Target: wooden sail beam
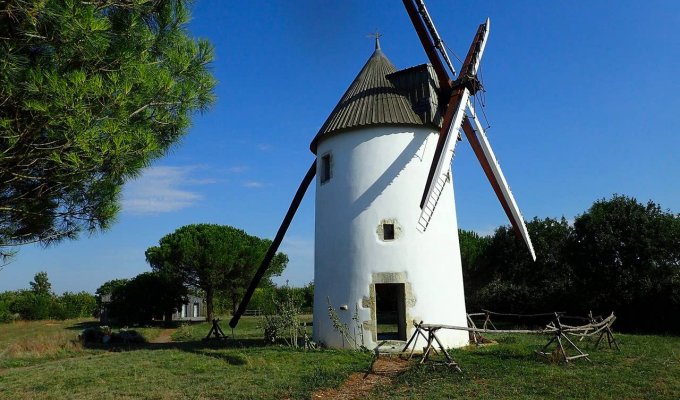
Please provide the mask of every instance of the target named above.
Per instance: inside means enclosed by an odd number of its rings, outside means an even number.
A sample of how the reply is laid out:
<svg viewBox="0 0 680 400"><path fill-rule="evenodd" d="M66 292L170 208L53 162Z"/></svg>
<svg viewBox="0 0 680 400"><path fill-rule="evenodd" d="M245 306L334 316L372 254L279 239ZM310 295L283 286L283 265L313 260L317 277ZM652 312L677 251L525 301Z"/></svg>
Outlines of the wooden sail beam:
<svg viewBox="0 0 680 400"><path fill-rule="evenodd" d="M452 86L452 82L436 50L436 45L428 32L427 28L419 13L417 5L414 2L414 0L403 0L404 5L428 58L434 69L439 81L440 88L446 95L448 98Z"/></svg>
<svg viewBox="0 0 680 400"><path fill-rule="evenodd" d="M316 173L316 160L314 160L302 181L281 224L277 233L262 261L245 294L232 318L229 323L231 328L235 328L240 318L243 314L255 290L263 277L279 247L288 228L306 192Z"/></svg>
<svg viewBox="0 0 680 400"><path fill-rule="evenodd" d="M536 256L530 236L523 217L515 199L492 149L483 128L479 122L474 109L470 103L467 107L470 117L463 126L466 135L484 171L512 225L515 232L519 239L524 241L534 261L536 260ZM470 118L474 124L474 129L470 122Z"/></svg>
<svg viewBox="0 0 680 400"><path fill-rule="evenodd" d="M447 139L450 134L457 135L460 125L457 125L459 118L453 118L458 114L460 109L467 106L467 97L475 93L479 86L475 76L488 35L488 31L487 24L481 24L471 45L462 68L460 77L453 84L454 90L449 99L444 119L435 150L432 163L428 174L420 204L420 207L423 208L427 199L432 191L432 184L436 176L436 172L443 169L442 164L447 161L442 159L443 154L447 143ZM443 93L444 87L440 92L440 98Z"/></svg>

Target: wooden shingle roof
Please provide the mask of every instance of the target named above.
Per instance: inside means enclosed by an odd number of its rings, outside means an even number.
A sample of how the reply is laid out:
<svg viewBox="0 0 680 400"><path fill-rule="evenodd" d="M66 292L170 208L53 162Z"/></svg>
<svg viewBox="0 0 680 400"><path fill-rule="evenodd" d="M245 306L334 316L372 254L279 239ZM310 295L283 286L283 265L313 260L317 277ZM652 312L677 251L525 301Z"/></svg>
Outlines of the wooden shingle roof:
<svg viewBox="0 0 680 400"><path fill-rule="evenodd" d="M316 154L317 143L324 138L349 129L377 125L437 125L438 121L434 120L433 115L439 116L437 109L436 95L431 92L423 95L422 91L418 94L419 99L412 98L413 79L400 79L394 79L400 75L392 64L377 45L375 50L334 109L313 140L309 148ZM424 97L433 99L435 112L416 110L422 107ZM432 81L429 72L424 82ZM411 87L402 87L405 82ZM422 77L422 67L419 71Z"/></svg>

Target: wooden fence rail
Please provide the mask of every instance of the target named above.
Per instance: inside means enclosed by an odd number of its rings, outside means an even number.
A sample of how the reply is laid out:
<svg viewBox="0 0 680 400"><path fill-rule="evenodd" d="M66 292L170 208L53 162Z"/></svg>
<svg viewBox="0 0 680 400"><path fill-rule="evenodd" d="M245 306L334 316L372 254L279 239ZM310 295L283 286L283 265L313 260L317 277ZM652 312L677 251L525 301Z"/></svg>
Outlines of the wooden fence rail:
<svg viewBox="0 0 680 400"><path fill-rule="evenodd" d="M481 333L511 334L533 334L550 336L549 340L541 349L536 351L538 355L548 358L556 355L566 363L573 360L583 358L590 361L589 354L583 352L567 335L583 338L599 335L594 348L597 348L601 341L606 336L610 348L620 349L613 335L611 328L616 318L613 313L606 318L593 318L591 313L587 319L588 323L581 325L568 325L561 322L564 313L557 312L550 314L532 314L527 317L552 316L553 320L541 329L496 329L490 319L490 315L520 317L522 314L504 314L484 310L484 313L472 313L467 315L469 326L460 326L440 324L433 324L414 321L415 331L401 352L405 353L411 348L408 359L411 359L415 351L418 339L422 336L426 343L420 363L427 362L432 353L442 353L446 360L444 364L453 367L460 372L460 368L447 351L437 336L437 332L443 329L458 330L470 332L474 343L479 344L482 340ZM471 317L485 316L485 321L482 328L477 327ZM553 351L547 351L553 343L555 347ZM493 325L493 329L487 328Z"/></svg>

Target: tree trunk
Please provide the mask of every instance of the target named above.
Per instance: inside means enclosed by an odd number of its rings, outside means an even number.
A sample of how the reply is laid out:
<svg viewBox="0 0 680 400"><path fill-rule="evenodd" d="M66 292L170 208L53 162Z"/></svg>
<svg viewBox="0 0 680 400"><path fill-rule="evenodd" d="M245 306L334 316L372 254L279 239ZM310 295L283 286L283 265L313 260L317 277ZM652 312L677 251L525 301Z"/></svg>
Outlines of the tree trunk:
<svg viewBox="0 0 680 400"><path fill-rule="evenodd" d="M213 312L213 289L214 288L210 287L206 290L206 317L208 321L212 321L214 317Z"/></svg>

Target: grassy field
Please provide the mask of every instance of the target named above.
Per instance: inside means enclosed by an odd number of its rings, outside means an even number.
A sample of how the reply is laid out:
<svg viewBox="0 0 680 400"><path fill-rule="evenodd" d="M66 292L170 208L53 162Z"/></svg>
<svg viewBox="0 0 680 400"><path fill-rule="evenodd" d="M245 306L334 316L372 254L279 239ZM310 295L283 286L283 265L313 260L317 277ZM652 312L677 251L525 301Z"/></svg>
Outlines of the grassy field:
<svg viewBox="0 0 680 400"><path fill-rule="evenodd" d="M262 344L257 317L245 318L234 333L236 339L223 342L201 341L210 328L207 323L180 326L172 335L173 343L154 343L130 347L86 348L75 340L80 330L96 322L87 320L21 322L0 325L0 399L126 399L137 398L160 399L206 399L235 398L254 399L309 398L314 389L339 386L352 372L367 370L371 354L329 350L306 351ZM506 335L494 337L499 343L493 346L455 350L451 353L463 370L462 374L440 366L413 366L403 374L374 388L369 398L449 399L454 398L507 399L680 399L680 337L616 335L622 347L621 353L607 349L592 350L585 344L593 363L581 360L565 365L552 364L537 358L532 352L544 342L544 338ZM141 333L150 339L158 336L163 328L142 328ZM223 323L227 335L233 332Z"/></svg>
<svg viewBox="0 0 680 400"><path fill-rule="evenodd" d="M605 345L595 349L592 342L579 342L583 350L590 354L591 363L585 360L574 360L567 365L550 362L536 356L533 351L546 343L547 339L542 336L510 335L486 335L499 343L495 345L452 350L451 355L463 370L462 375L442 366L435 367L431 365L415 366L395 379L391 384L375 388L374 393L382 398L403 399L470 399L675 399L680 399L680 337L671 337L615 334L622 351L611 350Z"/></svg>
<svg viewBox="0 0 680 400"><path fill-rule="evenodd" d="M201 341L211 327L206 323L182 326L173 335L178 342L128 346L115 346L111 349L87 349L74 340L83 328L94 325L94 321L45 321L0 324L0 399L152 399L291 398L308 398L316 388L339 386L352 371L365 369L370 361L370 355L353 352L328 350L306 351L276 346L264 346L261 340L256 318L245 318L234 333L237 339L228 341ZM140 331L149 337L157 336L162 328L146 328ZM37 349L33 342L43 344Z"/></svg>

